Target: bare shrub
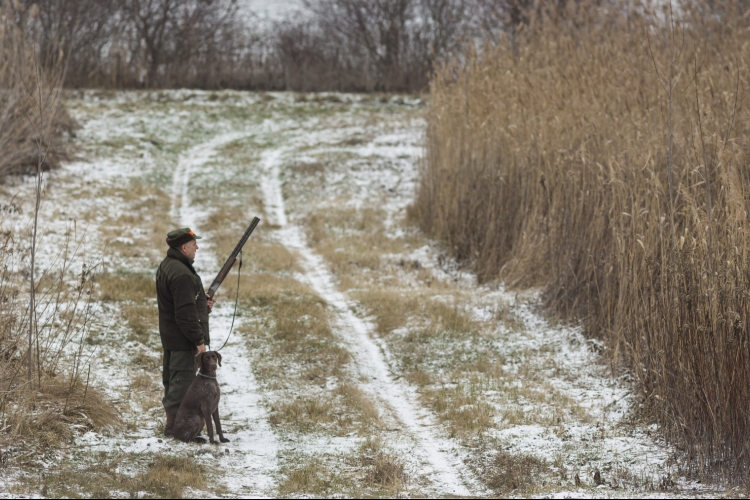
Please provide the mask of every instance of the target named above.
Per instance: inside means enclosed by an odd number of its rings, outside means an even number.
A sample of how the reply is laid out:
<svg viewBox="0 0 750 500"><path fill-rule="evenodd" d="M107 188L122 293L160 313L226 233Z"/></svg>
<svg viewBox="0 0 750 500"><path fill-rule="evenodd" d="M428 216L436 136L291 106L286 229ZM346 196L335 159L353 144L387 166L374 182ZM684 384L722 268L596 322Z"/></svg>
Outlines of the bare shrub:
<svg viewBox="0 0 750 500"><path fill-rule="evenodd" d="M49 49L62 39L69 47L67 58L70 64L66 84L72 86L140 87L163 88L186 87L211 89L228 88L310 91L417 91L425 89L434 63L458 52L476 30L475 13L468 0L325 0L309 3L307 11L298 17L289 17L269 28L243 18L238 11L237 3L230 0L103 0L38 0L40 46L44 53L43 63L50 67L60 62L60 55Z"/></svg>
<svg viewBox="0 0 750 500"><path fill-rule="evenodd" d="M22 4L3 0L0 4L0 153L0 179L12 173L30 173L36 171L39 155L39 140L43 141L45 155L43 168L47 169L58 165L61 160L67 157L63 137L76 129L76 123L57 103L56 96L65 67L62 61L50 68L42 68L38 65L40 48L36 42L38 9L20 9ZM39 114L40 105L43 109L44 119Z"/></svg>
<svg viewBox="0 0 750 500"><path fill-rule="evenodd" d="M92 318L94 311L92 273L94 269L84 264L78 244L70 237L58 247L60 256L44 267L41 278L37 282L31 347L26 340L29 331L28 290L24 283L27 279L30 251L19 230L6 233L0 252L0 358L0 410L2 414L2 426L9 432L0 434L0 441L5 447L19 436L26 436L24 447L39 445L56 446L66 442L82 429L107 428L120 423L115 408L93 384L90 375L89 354L85 349L85 341L93 327ZM26 375L30 365L33 378L29 380ZM7 218L0 221L5 228Z"/></svg>
<svg viewBox="0 0 750 500"><path fill-rule="evenodd" d="M582 318L590 334L604 338L614 363L628 362L640 390L646 414L660 423L668 439L682 448L689 463L701 471L722 470L739 474L750 466L750 431L744 409L750 404L750 344L747 338L750 281L748 225L750 166L750 121L746 112L750 82L750 37L746 4L723 1L727 14L706 16L686 5L677 19L671 12L569 6L562 18L531 19L516 33L516 45L500 41L495 48L440 68L432 83L432 99L428 114L427 153L414 212L423 228L443 240L459 259L472 262L482 280L502 278L512 285L544 285L546 301L563 319Z"/></svg>
<svg viewBox="0 0 750 500"><path fill-rule="evenodd" d="M108 48L120 32L122 13L122 2L118 0L36 0L35 4L38 8L39 40L39 50L44 67L55 67L64 62L68 65L67 83L85 82L89 85L100 84L98 76L108 55ZM67 49L62 53L58 49L62 43Z"/></svg>

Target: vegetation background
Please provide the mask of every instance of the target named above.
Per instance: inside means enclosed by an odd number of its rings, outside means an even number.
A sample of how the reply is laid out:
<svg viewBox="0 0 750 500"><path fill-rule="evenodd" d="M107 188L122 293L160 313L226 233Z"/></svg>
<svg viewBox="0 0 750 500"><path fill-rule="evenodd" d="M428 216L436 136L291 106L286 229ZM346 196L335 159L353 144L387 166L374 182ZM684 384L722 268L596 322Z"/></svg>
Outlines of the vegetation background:
<svg viewBox="0 0 750 500"><path fill-rule="evenodd" d="M665 435L684 452L686 463L700 471L744 478L750 465L750 346L747 328L750 312L750 266L748 222L750 138L750 5L746 0L686 1L676 4L607 1L457 0L325 0L305 4L306 14L266 25L246 23L235 2L218 0L40 0L36 3L2 0L0 10L0 176L50 167L66 156L65 139L76 126L54 99L58 87L250 89L316 91L430 91L426 155L413 215L424 230L444 241L458 258L471 264L484 280L502 279L516 287L542 286L546 304L564 320L583 321L589 334L604 339L614 369L628 368L642 396L644 417L659 423ZM65 309L58 329L31 328L36 337L26 345L25 298L15 276L3 275L0 354L10 361L0 373L3 428L9 420L13 434L23 433L38 402L29 396L56 367L73 334L85 334L85 317ZM84 404L96 402L72 357L69 381L43 397L66 416L72 393ZM61 279L33 282L32 290L43 289L53 305L63 287L76 287L85 301L86 275L75 286ZM6 238L0 257L7 270L11 259L33 259L33 250L23 255L21 235ZM33 364L36 381L21 382L20 370Z"/></svg>

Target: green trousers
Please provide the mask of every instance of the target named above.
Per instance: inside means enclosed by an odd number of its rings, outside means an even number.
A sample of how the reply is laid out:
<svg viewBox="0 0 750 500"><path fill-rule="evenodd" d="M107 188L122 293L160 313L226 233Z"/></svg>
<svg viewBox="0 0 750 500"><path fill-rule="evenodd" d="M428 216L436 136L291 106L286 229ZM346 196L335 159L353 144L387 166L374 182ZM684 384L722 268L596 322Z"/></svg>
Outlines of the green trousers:
<svg viewBox="0 0 750 500"><path fill-rule="evenodd" d="M196 374L195 362L194 357L198 350L164 350L163 363L163 377L164 395L162 402L165 409L168 414L176 415L182 401Z"/></svg>

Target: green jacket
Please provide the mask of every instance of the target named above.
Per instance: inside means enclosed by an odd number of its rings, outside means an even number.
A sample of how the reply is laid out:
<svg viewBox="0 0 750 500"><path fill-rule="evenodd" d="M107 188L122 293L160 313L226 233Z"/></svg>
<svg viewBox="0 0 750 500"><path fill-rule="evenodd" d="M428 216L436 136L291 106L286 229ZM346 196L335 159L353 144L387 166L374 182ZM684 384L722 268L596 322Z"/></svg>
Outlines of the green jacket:
<svg viewBox="0 0 750 500"><path fill-rule="evenodd" d="M175 248L170 248L165 259L161 263L156 274L156 286L159 315L159 327L162 345L165 350L190 350L199 345L210 344L207 300L201 279L192 266L192 261Z"/></svg>

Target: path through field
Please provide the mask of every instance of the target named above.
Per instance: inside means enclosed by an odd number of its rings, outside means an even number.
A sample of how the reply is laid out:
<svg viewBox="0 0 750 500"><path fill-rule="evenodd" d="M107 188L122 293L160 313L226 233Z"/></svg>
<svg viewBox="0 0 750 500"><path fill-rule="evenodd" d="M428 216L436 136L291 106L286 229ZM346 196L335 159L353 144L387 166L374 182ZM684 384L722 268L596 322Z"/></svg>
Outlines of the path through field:
<svg viewBox="0 0 750 500"><path fill-rule="evenodd" d="M196 478L181 493L187 496L530 496L632 496L710 493L677 474L673 451L657 440L658 433L634 420L627 378L613 378L598 356L598 346L573 328L551 324L535 313L535 292L511 293L499 285L481 285L416 228L409 218L421 152L424 104L418 99L398 96L303 95L173 91L104 94L89 90L69 96L68 105L83 127L75 140L84 159L51 174L43 212L46 249L60 243L61 235L51 229L62 223L86 226L86 258L100 267L95 325L87 341L95 384L106 389L123 419L115 429L82 431L74 446L56 454L41 489L33 473L14 476L13 492L51 496L133 493L164 496L168 490L150 475L163 462ZM263 219L245 248L239 291L236 266L221 288L210 320L212 345L218 348L229 334L235 295L239 305L234 331L222 353L220 414L229 443L220 446L181 444L162 439L161 362L152 275L166 250L166 231L187 225L203 236L195 265L207 287L254 215ZM31 183L22 182L2 187L30 204Z"/></svg>
<svg viewBox="0 0 750 500"><path fill-rule="evenodd" d="M276 457L278 445L268 421L268 414L260 398L260 391L251 369L251 360L246 348L236 336L227 339L232 323L232 304L224 304L213 312L210 318L210 324L214 334L211 342L217 350L227 340L223 356L232 353L221 370L222 387L221 412L223 428L233 429L231 443L236 453L221 458L222 467L231 480L228 484L230 491L242 495L266 494L274 490L276 481L274 475L277 469ZM216 155L216 148L242 138L246 134L230 133L217 136L210 141L194 146L180 156L173 178L172 197L172 220L179 226L189 227L199 234L201 230L201 212L192 206L190 179L198 169L203 168L210 158ZM196 256L195 265L207 280L203 286L207 289L211 282L209 277L217 274L220 268L219 257L212 251L210 243L204 244L200 241L202 247ZM235 321L234 327L239 327L239 322Z"/></svg>
<svg viewBox="0 0 750 500"><path fill-rule="evenodd" d="M432 416L420 409L415 395L400 383L394 382L382 351L371 338L371 331L366 321L354 312L355 304L337 289L335 279L324 260L308 246L302 228L294 224L288 224L283 199L279 174L283 158L277 149L263 159L264 175L269 179L262 183L265 206L274 208L269 213L271 218L280 228L277 232L278 240L288 249L297 253L306 279L316 293L329 304L334 314L333 327L355 357L360 384L370 396L374 397L392 413L404 432L414 441L413 451L427 465L430 478L439 493L463 496L476 496L481 490L464 466L457 454L450 456L444 452L454 447L444 439L435 435L430 428L436 425Z"/></svg>

